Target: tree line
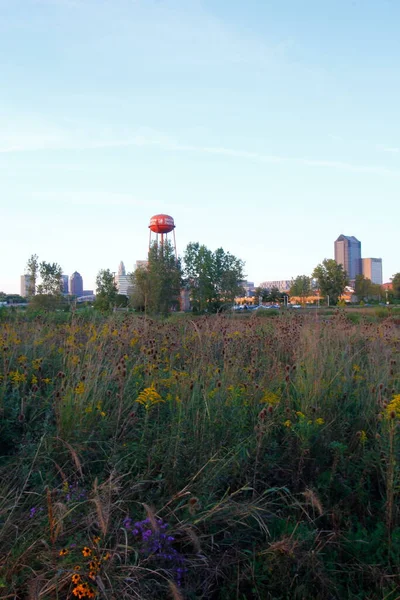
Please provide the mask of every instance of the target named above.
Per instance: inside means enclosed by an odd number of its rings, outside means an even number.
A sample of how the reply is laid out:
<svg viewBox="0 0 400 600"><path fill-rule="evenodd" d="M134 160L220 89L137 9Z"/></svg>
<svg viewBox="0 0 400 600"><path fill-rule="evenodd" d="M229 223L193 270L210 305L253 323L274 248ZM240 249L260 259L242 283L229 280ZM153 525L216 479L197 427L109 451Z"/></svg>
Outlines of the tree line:
<svg viewBox="0 0 400 600"><path fill-rule="evenodd" d="M237 297L243 295L244 262L222 248L212 251L204 245L192 242L187 245L182 259L176 258L174 249L168 241L161 245L155 242L150 246L147 265L139 267L130 275L131 283L129 297L119 294L114 275L108 268L100 270L96 278L96 296L95 307L105 313L114 307L130 305L137 310L149 313L166 315L172 310L179 308L181 293L188 295L193 312L204 313L215 313L232 305ZM61 305L63 300L62 267L58 264L39 260L35 253L28 260L26 270L28 277L28 296L33 307L52 310ZM289 295L305 299L317 290L323 297L329 297L329 303L335 306L342 295L349 281L343 266L332 259L326 259L315 267L311 276L301 275L292 280ZM355 293L359 300L367 301L383 294L381 287L373 283L363 275L357 275L355 282ZM270 289L256 288L255 295L255 302L283 302L286 295L275 288ZM400 272L392 277L391 299L400 300Z"/></svg>

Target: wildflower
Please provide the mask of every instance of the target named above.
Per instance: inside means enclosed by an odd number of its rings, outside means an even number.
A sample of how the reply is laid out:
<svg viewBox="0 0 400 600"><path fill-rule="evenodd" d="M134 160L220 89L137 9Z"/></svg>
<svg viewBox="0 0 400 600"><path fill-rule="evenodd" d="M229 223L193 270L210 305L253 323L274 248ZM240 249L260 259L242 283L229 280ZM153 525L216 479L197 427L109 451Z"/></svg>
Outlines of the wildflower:
<svg viewBox="0 0 400 600"><path fill-rule="evenodd" d="M93 540L95 544L97 544L101 541L101 537L99 536L95 536Z"/></svg>
<svg viewBox="0 0 400 600"><path fill-rule="evenodd" d="M317 424L319 426L324 424L325 422L323 418L318 418L315 420L315 424Z"/></svg>
<svg viewBox="0 0 400 600"><path fill-rule="evenodd" d="M89 571L88 575L90 579L91 578L93 580L95 580L96 576L96 571Z"/></svg>
<svg viewBox="0 0 400 600"><path fill-rule="evenodd" d="M102 411L101 410L100 415L104 418L106 416L106 412Z"/></svg>
<svg viewBox="0 0 400 600"><path fill-rule="evenodd" d="M360 442L363 446L366 443L367 439L367 435L365 431L366 430L361 430L360 433Z"/></svg>
<svg viewBox="0 0 400 600"><path fill-rule="evenodd" d="M82 553L84 557L87 557L91 556L92 552L90 548L86 547L85 547L82 549Z"/></svg>
<svg viewBox="0 0 400 600"><path fill-rule="evenodd" d="M64 548L59 551L59 556L65 556L69 553L68 549Z"/></svg>
<svg viewBox="0 0 400 600"><path fill-rule="evenodd" d="M261 402L266 403L272 406L279 404L280 400L280 396L279 395L275 393L270 391L266 391L262 399L261 398Z"/></svg>
<svg viewBox="0 0 400 600"><path fill-rule="evenodd" d="M82 395L85 391L85 384L81 381L80 381L75 388L75 393L79 395Z"/></svg>
<svg viewBox="0 0 400 600"><path fill-rule="evenodd" d="M75 572L76 571L82 570L81 569L80 565L75 565L74 568Z"/></svg>
<svg viewBox="0 0 400 600"><path fill-rule="evenodd" d="M391 401L387 406L385 410L386 414L386 417L392 419L397 418L395 417L400 418L400 394L396 394L398 395L394 395L392 400Z"/></svg>
<svg viewBox="0 0 400 600"><path fill-rule="evenodd" d="M147 411L155 405L159 403L163 403L164 401L155 389L154 383L152 383L150 387L143 390L136 399L136 402L143 405Z"/></svg>
<svg viewBox="0 0 400 600"><path fill-rule="evenodd" d="M283 423L285 427L290 428L292 425L291 419L290 421L289 419L287 420Z"/></svg>
<svg viewBox="0 0 400 600"><path fill-rule="evenodd" d="M77 584L80 582L81 578L79 574L75 573L76 574L73 574L71 578L72 582L72 583Z"/></svg>
<svg viewBox="0 0 400 600"><path fill-rule="evenodd" d="M304 419L305 417L304 413L300 412L302 411L297 411L296 414L300 419Z"/></svg>
<svg viewBox="0 0 400 600"><path fill-rule="evenodd" d="M107 561L111 558L111 554L108 552L104 555L103 560L103 561Z"/></svg>

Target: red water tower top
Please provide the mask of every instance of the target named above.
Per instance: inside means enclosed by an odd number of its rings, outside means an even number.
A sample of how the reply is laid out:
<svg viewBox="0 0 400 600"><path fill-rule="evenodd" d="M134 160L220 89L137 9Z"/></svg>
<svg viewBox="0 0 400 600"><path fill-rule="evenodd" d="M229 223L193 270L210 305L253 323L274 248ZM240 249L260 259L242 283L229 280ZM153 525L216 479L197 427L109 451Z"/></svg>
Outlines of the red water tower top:
<svg viewBox="0 0 400 600"><path fill-rule="evenodd" d="M159 214L152 217L151 216L149 228L155 233L160 234L165 234L171 232L175 227L174 220L171 216L164 214Z"/></svg>

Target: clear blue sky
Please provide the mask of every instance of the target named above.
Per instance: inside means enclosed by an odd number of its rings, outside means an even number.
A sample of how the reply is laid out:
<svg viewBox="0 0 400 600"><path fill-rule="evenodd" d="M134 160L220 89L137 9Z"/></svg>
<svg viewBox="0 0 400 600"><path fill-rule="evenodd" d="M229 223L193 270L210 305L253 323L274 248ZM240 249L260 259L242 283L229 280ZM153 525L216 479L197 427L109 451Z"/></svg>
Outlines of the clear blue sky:
<svg viewBox="0 0 400 600"><path fill-rule="evenodd" d="M213 249L220 246L245 260L247 277L256 282L308 274L326 257L333 258L333 242L341 233L361 239L363 257L383 257L384 281L400 270L399 232L400 218L400 1L389 0L0 0L0 224L0 290L19 293L19 278L32 252L42 260L59 262L68 275L77 269L83 276L85 288L92 288L99 268L117 269L121 259L131 271L136 260L146 258L150 216L163 211L175 218L178 250L181 254L189 241L198 241Z"/></svg>

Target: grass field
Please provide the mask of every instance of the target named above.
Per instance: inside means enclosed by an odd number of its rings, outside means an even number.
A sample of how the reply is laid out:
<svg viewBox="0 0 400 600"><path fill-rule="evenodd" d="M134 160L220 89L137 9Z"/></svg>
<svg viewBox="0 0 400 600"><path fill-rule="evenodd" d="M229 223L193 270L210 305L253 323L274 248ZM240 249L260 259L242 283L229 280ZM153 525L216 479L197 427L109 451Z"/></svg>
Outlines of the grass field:
<svg viewBox="0 0 400 600"><path fill-rule="evenodd" d="M108 318L89 312L40 316L2 314L0 329L0 598L59 600L79 598L130 599L337 599L399 599L400 573L399 441L400 433L400 320L384 312L372 317L333 310L326 316L287 312L266 317L177 317L162 321L121 313Z"/></svg>

